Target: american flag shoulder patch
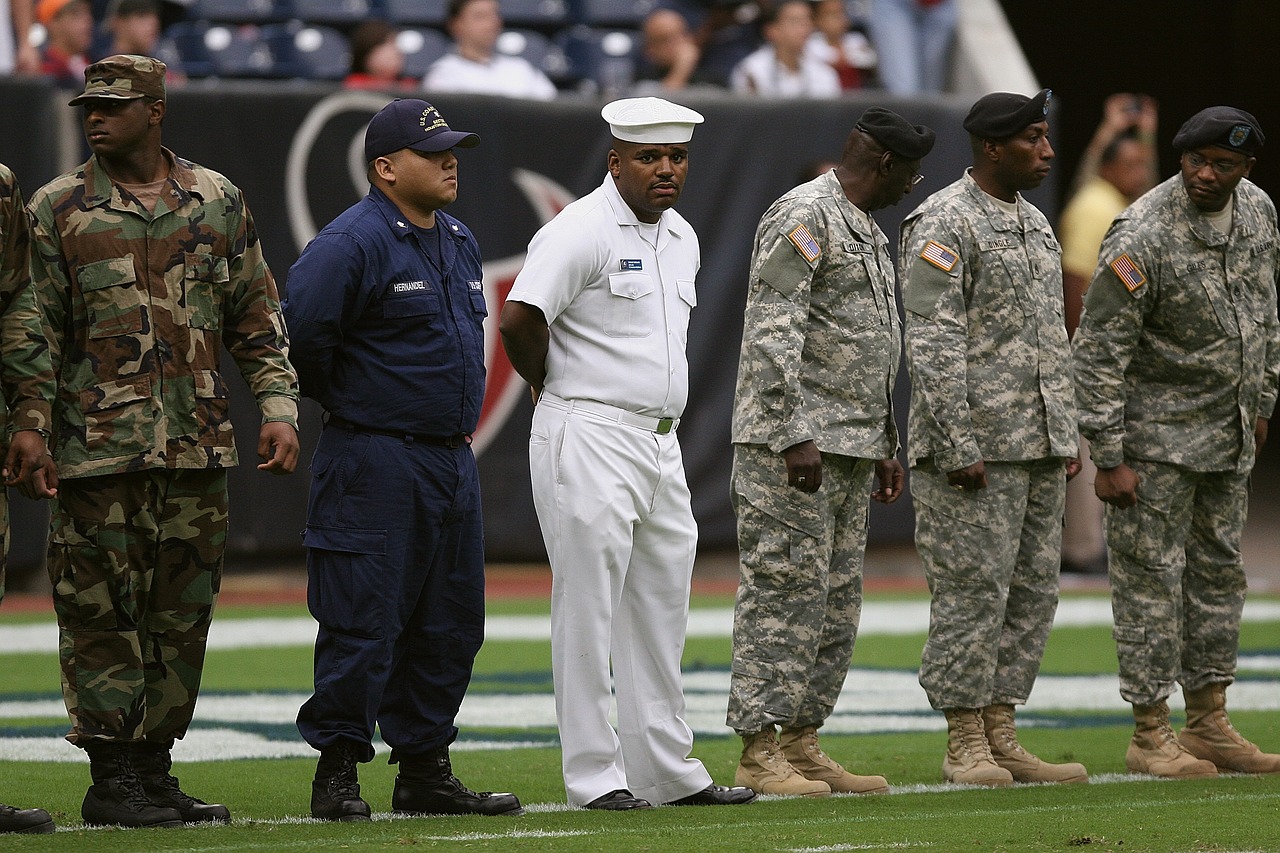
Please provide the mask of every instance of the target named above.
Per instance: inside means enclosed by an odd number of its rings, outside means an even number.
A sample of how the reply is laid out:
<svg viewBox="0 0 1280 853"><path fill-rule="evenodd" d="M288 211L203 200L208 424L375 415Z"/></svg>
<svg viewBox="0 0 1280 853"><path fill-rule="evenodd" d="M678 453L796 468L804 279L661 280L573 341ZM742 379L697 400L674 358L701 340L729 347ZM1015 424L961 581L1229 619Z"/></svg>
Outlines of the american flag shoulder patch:
<svg viewBox="0 0 1280 853"><path fill-rule="evenodd" d="M921 258L945 272L951 272L959 260L959 255L956 251L934 241L929 240L920 253Z"/></svg>
<svg viewBox="0 0 1280 853"><path fill-rule="evenodd" d="M821 249L805 225L800 224L786 235L804 259L812 265L821 255Z"/></svg>
<svg viewBox="0 0 1280 853"><path fill-rule="evenodd" d="M1126 253L1111 261L1108 265L1131 294L1143 286L1147 281L1146 277L1130 256Z"/></svg>

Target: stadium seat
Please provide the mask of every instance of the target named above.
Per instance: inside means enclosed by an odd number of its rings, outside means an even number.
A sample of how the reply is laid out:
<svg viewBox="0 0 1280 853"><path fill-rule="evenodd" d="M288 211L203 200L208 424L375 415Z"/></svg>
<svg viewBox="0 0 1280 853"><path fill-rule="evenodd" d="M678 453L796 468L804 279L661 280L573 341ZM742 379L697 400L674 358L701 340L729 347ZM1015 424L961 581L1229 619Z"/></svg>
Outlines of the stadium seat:
<svg viewBox="0 0 1280 853"><path fill-rule="evenodd" d="M343 28L350 28L368 19L380 17L382 13L380 0L287 0L290 4L291 17L308 23L331 25Z"/></svg>
<svg viewBox="0 0 1280 853"><path fill-rule="evenodd" d="M428 67L436 60L449 51L452 42L438 30L409 28L401 31L397 37L397 43L405 57L404 75L420 79L425 76Z"/></svg>
<svg viewBox="0 0 1280 853"><path fill-rule="evenodd" d="M625 27L638 29L646 18L654 9L667 4L658 0L576 0L579 4L578 18L581 23L595 27Z"/></svg>
<svg viewBox="0 0 1280 853"><path fill-rule="evenodd" d="M500 0L500 11L505 26L516 28L532 28L551 33L573 23L568 2L564 0Z"/></svg>
<svg viewBox="0 0 1280 853"><path fill-rule="evenodd" d="M186 74L193 77L209 76L230 77L279 77L276 60L270 48L262 38L261 29L253 25L231 25L201 21L186 21L173 24L165 32L165 38L171 41L179 56Z"/></svg>
<svg viewBox="0 0 1280 853"><path fill-rule="evenodd" d="M568 63L561 48L545 35L535 30L517 30L505 30L498 38L495 48L498 53L523 58L554 81L568 80L569 75Z"/></svg>
<svg viewBox="0 0 1280 853"><path fill-rule="evenodd" d="M263 23L286 20L291 15L288 6L289 0L193 0L187 11L188 21L206 21L216 23Z"/></svg>
<svg viewBox="0 0 1280 853"><path fill-rule="evenodd" d="M382 9L388 20L393 23L404 26L442 26L446 20L447 0L382 0Z"/></svg>
<svg viewBox="0 0 1280 853"><path fill-rule="evenodd" d="M611 97L626 93L633 80L642 41L639 32L632 30L588 27L584 25L576 25L556 35L556 42L564 53L569 69L568 79L576 81L581 88Z"/></svg>
<svg viewBox="0 0 1280 853"><path fill-rule="evenodd" d="M163 61L173 65L172 59L176 57L178 63L173 67L180 67L188 77L196 78L214 75L214 64L208 49L204 43L204 35L209 27L209 23L202 21L179 21L166 28L155 49L155 55Z"/></svg>
<svg viewBox="0 0 1280 853"><path fill-rule="evenodd" d="M273 24L262 28L262 37L269 47L277 65L277 76L317 80L342 80L350 70L351 54L349 41L341 32L330 27L295 20L284 24Z"/></svg>

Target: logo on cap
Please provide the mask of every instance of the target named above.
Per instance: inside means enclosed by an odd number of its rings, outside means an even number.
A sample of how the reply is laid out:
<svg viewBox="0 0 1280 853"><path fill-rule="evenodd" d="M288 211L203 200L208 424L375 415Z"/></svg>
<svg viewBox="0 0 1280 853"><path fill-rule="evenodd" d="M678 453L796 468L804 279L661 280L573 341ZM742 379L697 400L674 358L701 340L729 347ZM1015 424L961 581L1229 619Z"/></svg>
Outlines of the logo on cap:
<svg viewBox="0 0 1280 853"><path fill-rule="evenodd" d="M1249 136L1251 129L1248 125L1236 125L1231 130L1228 137L1228 143L1234 147L1239 147L1246 143Z"/></svg>
<svg viewBox="0 0 1280 853"><path fill-rule="evenodd" d="M427 134L434 130L441 127L447 127L447 123L439 113L437 109L432 106L427 109L423 110L419 123Z"/></svg>
<svg viewBox="0 0 1280 853"><path fill-rule="evenodd" d="M1043 115L1047 116L1050 108L1050 101L1052 97L1052 90L1048 88L1045 92L1045 100L1043 108Z"/></svg>

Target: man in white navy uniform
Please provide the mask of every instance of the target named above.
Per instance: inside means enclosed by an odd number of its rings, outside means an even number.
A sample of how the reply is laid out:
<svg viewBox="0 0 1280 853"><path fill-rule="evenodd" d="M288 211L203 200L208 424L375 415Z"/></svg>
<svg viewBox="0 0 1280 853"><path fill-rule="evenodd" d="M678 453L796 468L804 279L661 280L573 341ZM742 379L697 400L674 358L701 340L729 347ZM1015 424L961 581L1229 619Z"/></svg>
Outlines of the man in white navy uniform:
<svg viewBox="0 0 1280 853"><path fill-rule="evenodd" d="M746 803L755 798L752 790L714 785L702 763L691 756L693 735L685 720L680 670L697 533L676 432L689 393L685 342L700 261L698 238L687 221L674 210L688 170L688 143L702 115L651 96L611 102L601 112L614 137L602 186L567 207L536 234L501 315L502 340L513 366L532 387L537 401L529 443L534 501L552 567L552 645L554 688L568 801L592 809L623 810L650 808L651 804L708 805ZM609 724L611 660L617 697L617 730Z"/></svg>

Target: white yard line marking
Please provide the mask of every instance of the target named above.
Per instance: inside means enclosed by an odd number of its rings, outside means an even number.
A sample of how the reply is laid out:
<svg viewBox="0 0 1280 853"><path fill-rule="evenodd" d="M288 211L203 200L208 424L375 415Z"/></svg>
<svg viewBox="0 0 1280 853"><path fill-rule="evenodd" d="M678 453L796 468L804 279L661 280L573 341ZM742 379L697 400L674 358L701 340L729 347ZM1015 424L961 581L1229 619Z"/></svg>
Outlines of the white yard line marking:
<svg viewBox="0 0 1280 853"><path fill-rule="evenodd" d="M290 618L214 619L209 638L209 649L264 648L314 645L316 633L316 623L309 617ZM928 627L929 603L921 601L870 601L864 605L859 628L859 636L925 633ZM33 624L0 626L0 654L48 651L58 648L56 625L51 621ZM550 616L492 616L486 621L486 640L550 640ZM1060 601L1054 627L1086 627L1111 625L1110 601L1104 598L1072 598ZM732 608L701 608L690 611L687 637L728 637L732 635ZM1246 601L1243 617L1244 622L1280 621L1280 602L1270 601Z"/></svg>

